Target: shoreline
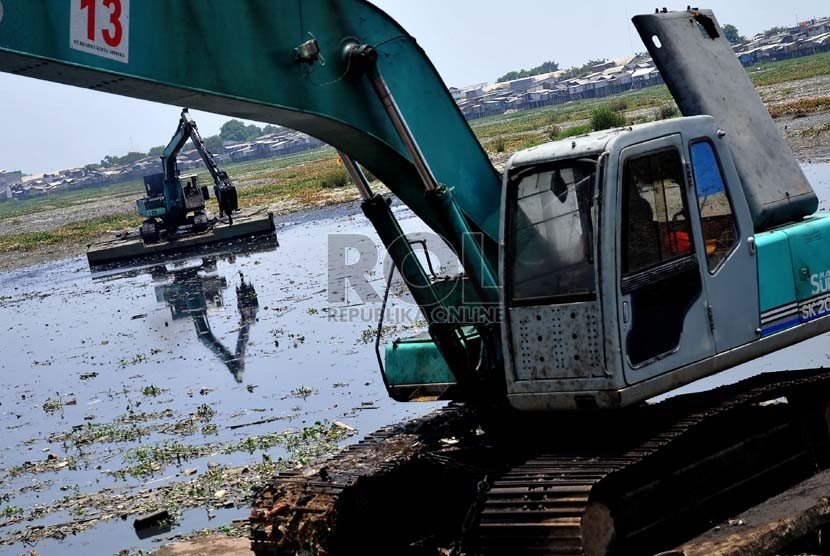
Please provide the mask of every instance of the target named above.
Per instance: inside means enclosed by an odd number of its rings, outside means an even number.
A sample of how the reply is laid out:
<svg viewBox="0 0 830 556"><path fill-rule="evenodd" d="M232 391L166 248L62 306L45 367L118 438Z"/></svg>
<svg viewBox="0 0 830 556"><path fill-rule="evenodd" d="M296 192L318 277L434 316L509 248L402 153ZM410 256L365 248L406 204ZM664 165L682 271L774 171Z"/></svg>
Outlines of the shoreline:
<svg viewBox="0 0 830 556"><path fill-rule="evenodd" d="M89 245L95 241L99 241L119 231L113 230L88 242L66 241L42 246L26 251L9 251L0 253L0 274L16 270L20 270L50 262L84 256ZM263 209L273 211L278 231L281 226L294 224L294 220L300 220L311 221L321 219L316 215L325 215L325 213L341 210L358 200L358 192L337 191L335 195L321 204L314 206L304 206L288 208L277 206L268 206Z"/></svg>
<svg viewBox="0 0 830 556"><path fill-rule="evenodd" d="M316 206L294 207L280 211L274 207L267 207L268 210L274 210L278 232L280 227L316 221L337 216L348 210L359 211L359 197L357 191L350 188L344 188L330 198ZM90 243L68 241L38 247L29 251L10 251L0 253L0 274L16 270L20 270L46 263L83 256ZM809 165L830 164L830 143L823 145L812 145L823 149L824 153L818 156L794 153L800 165ZM829 122L830 114L826 114ZM98 239L106 237L101 235Z"/></svg>

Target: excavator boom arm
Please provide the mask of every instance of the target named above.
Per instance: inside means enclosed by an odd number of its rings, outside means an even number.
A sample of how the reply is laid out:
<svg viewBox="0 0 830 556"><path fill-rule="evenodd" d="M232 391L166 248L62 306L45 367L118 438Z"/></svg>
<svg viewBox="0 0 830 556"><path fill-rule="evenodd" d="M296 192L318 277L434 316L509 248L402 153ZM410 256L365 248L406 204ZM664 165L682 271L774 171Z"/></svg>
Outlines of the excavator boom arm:
<svg viewBox="0 0 830 556"><path fill-rule="evenodd" d="M189 133L191 141L204 162L217 188L230 187L232 185L226 172L220 169L213 155L205 144L198 130L196 123L189 114L185 108L182 114L182 120L187 120L188 124Z"/></svg>
<svg viewBox="0 0 830 556"><path fill-rule="evenodd" d="M162 164L165 182L172 181L177 178L177 156L191 136L191 125L192 119L189 118L189 114L184 110L176 131L168 144L165 148L162 155Z"/></svg>

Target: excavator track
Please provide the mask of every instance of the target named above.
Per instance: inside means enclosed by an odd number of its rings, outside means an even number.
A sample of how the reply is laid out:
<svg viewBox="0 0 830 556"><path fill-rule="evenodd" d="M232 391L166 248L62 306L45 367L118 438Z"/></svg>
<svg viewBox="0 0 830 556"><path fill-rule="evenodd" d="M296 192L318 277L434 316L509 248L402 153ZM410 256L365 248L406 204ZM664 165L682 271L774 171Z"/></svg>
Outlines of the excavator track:
<svg viewBox="0 0 830 556"><path fill-rule="evenodd" d="M477 541L480 555L564 555L650 554L671 548L684 539L830 466L826 409L830 394L830 371L816 370L767 374L709 392L674 399L624 415L614 423L593 423L580 430L581 442L566 434L560 443L549 443L538 453L493 481L480 517Z"/></svg>
<svg viewBox="0 0 830 556"><path fill-rule="evenodd" d="M830 370L817 369L766 374L708 392L677 397L661 403L608 413L558 415L483 414L455 404L421 419L382 429L327 461L303 471L281 475L257 493L252 519L251 545L257 556L362 554L575 555L652 554L675 547L684 540L830 466L827 413L830 396Z"/></svg>
<svg viewBox="0 0 830 556"><path fill-rule="evenodd" d="M385 427L367 436L358 443L347 447L333 458L308 469L281 473L269 484L255 492L251 520L251 547L256 556L352 554L358 546L362 554L373 553L372 547L394 545L403 550L429 534L429 530L445 519L458 521L453 515L467 508L433 507L436 499L459 488L458 499L461 504L468 496L465 487L473 476L478 477L478 467L471 475L458 465L455 473L447 468L447 461L440 454L449 449L458 436L475 436L478 425L477 414L460 404L452 404L426 416L402 424ZM415 521L424 525L420 528L412 527ZM459 475L465 475L459 483L454 484Z"/></svg>

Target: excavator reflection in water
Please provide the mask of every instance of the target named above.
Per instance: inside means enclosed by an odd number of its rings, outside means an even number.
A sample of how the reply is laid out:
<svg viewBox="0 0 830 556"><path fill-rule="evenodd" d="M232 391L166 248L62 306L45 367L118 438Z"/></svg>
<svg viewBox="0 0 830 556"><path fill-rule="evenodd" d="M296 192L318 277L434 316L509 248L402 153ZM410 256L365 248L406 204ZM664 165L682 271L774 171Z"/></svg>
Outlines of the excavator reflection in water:
<svg viewBox="0 0 830 556"><path fill-rule="evenodd" d="M218 266L220 259L236 267L237 258L260 252L275 250L278 246L277 236L262 236L203 249L199 258L160 258L145 261L144 266L103 268L93 273L93 280L110 281L150 274L153 282L156 300L167 305L174 321L188 318L192 319L198 339L226 366L237 383L242 383L245 367L245 357L251 326L255 323L259 307L257 292L250 278L237 269L239 283L235 286L237 307L239 318L235 350L231 351L213 332L209 321L210 314L223 311L226 307L224 292L229 286L228 279L220 273Z"/></svg>
<svg viewBox="0 0 830 556"><path fill-rule="evenodd" d="M237 306L240 317L235 352L231 352L213 333L209 320L209 313L215 310L223 310L225 306L223 292L228 286L227 278L216 274L217 262L216 257L205 257L200 267L190 267L179 270L168 271L165 266L151 267L150 272L155 282L173 280L155 286L156 300L168 304L173 320L192 318L198 339L227 367L237 383L242 383L245 365L245 354L250 328L255 321L259 306L256 291L251 281L239 270L239 284L236 288Z"/></svg>

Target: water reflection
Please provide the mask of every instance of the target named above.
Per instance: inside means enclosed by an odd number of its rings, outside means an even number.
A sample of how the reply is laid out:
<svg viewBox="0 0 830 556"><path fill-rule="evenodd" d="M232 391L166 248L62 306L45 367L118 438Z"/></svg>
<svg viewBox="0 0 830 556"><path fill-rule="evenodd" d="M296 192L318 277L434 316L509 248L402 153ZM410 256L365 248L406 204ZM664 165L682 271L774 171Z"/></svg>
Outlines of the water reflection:
<svg viewBox="0 0 830 556"><path fill-rule="evenodd" d="M226 245L223 252L215 248L208 252L203 251L200 258L166 258L163 263L128 268L120 267L92 273L94 281L115 281L149 274L153 282L156 300L167 305L173 320L191 319L198 339L230 372L237 383L242 383L245 367L245 356L252 325L256 322L259 305L257 293L251 278L246 278L242 271L238 271L238 282L235 286L237 312L239 317L235 347L233 351L213 333L210 323L210 315L226 310L225 291L229 286L228 278L221 275L218 269L218 261L225 261L231 265L236 265L237 257L276 249L278 245L275 237L268 237Z"/></svg>
<svg viewBox="0 0 830 556"><path fill-rule="evenodd" d="M155 286L156 300L167 304L174 320L189 318L193 321L198 339L226 366L238 384L242 382L245 362L245 352L249 336L250 328L255 321L259 306L256 290L250 280L246 280L243 273L239 271L239 284L236 288L237 308L240 318L235 351L231 352L214 334L210 327L209 314L215 312L224 310L225 306L223 291L229 286L226 278L217 274L216 257L207 257L202 259L201 266L169 271L165 266L157 266L150 269L153 281L162 283Z"/></svg>

